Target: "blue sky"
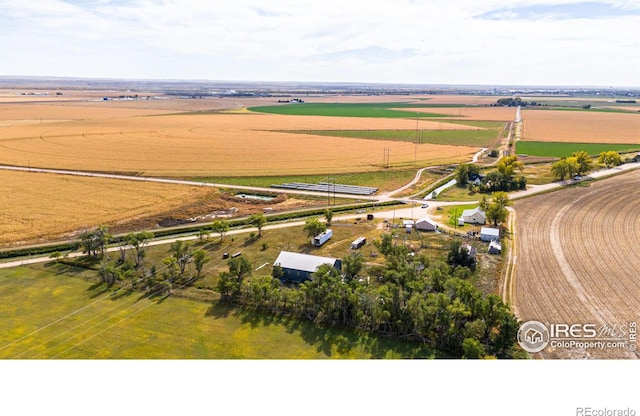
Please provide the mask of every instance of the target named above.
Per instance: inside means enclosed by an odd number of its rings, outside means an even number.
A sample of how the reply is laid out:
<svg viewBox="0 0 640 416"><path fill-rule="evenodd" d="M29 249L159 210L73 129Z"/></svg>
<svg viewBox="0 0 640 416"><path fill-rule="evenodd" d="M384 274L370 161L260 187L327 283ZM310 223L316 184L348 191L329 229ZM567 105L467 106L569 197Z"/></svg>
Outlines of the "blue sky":
<svg viewBox="0 0 640 416"><path fill-rule="evenodd" d="M23 75L114 78L397 83L448 84L640 86L640 3L636 0L576 1L520 0L365 0L337 1L279 0L203 1L181 0L0 0L0 75Z"/></svg>

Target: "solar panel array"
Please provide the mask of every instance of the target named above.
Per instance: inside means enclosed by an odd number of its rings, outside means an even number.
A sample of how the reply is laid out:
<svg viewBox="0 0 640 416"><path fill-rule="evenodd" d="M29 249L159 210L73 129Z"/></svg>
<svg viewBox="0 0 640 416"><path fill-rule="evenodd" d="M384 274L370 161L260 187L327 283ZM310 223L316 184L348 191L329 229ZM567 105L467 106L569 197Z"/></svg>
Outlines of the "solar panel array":
<svg viewBox="0 0 640 416"><path fill-rule="evenodd" d="M370 195L378 191L378 188L368 187L349 185L337 184L322 182L315 184L296 182L291 182L278 185L276 184L271 185L271 187L276 188L302 190L315 191L319 192L334 193L338 193L360 195Z"/></svg>

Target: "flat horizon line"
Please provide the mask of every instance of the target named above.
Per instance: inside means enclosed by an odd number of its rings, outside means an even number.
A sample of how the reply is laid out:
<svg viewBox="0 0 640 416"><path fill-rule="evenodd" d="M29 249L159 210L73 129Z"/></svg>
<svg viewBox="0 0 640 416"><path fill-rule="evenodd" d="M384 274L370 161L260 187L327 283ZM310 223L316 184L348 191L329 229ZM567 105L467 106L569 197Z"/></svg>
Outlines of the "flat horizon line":
<svg viewBox="0 0 640 416"><path fill-rule="evenodd" d="M303 81L239 80L191 79L169 78L130 78L108 77L88 77L33 75L0 75L0 80L18 80L49 81L84 82L88 81L111 82L133 82L156 83L160 82L171 83L213 84L260 85L270 84L279 85L295 85L299 86L312 85L341 86L382 87L427 88L431 87L444 88L500 88L507 89L511 88L548 89L599 89L603 90L610 89L640 90L640 86L614 85L586 85L578 84L572 85L554 84L492 84L470 83L466 84L446 83L411 83L389 82L365 82L343 81ZM8 87L1 84L0 87Z"/></svg>

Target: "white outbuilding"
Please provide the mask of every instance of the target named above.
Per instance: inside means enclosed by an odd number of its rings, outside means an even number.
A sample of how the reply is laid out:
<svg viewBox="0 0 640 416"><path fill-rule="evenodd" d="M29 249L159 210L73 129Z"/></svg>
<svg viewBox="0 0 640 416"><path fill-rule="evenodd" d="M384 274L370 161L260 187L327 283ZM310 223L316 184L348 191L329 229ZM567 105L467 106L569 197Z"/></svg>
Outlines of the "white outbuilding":
<svg viewBox="0 0 640 416"><path fill-rule="evenodd" d="M487 242L494 241L498 241L500 237L500 230L496 228L482 227L480 233L480 239L483 241Z"/></svg>
<svg viewBox="0 0 640 416"><path fill-rule="evenodd" d="M425 217L421 219L420 219L415 222L415 226L416 230L425 231L435 231L439 228L438 227L437 223L430 218L429 217Z"/></svg>

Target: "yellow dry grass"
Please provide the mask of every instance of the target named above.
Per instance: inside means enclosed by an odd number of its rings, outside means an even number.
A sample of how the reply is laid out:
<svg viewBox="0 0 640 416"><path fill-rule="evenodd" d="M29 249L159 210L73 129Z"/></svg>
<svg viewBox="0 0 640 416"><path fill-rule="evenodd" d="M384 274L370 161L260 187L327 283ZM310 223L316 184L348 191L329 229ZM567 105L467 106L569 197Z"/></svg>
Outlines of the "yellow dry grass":
<svg viewBox="0 0 640 416"><path fill-rule="evenodd" d="M86 227L94 227L100 224L110 225L129 220L169 211L200 200L212 192L211 188L93 178L34 173L4 171L0 169L0 180L2 187L0 194L0 247L10 244L31 243L62 237Z"/></svg>
<svg viewBox="0 0 640 416"><path fill-rule="evenodd" d="M9 120L20 121L18 120L51 121L84 120L92 120L133 117L148 115L166 114L174 111L166 110L160 110L144 108L139 109L131 108L116 108L104 106L91 107L88 102L86 106L76 103L65 105L70 103L42 103L38 104L30 103L26 104L4 103L0 103L0 120L4 121Z"/></svg>
<svg viewBox="0 0 640 416"><path fill-rule="evenodd" d="M181 114L164 116L81 120L65 122L4 127L0 130L0 163L16 165L82 170L138 172L146 175L161 176L249 176L324 173L361 172L378 169L383 162L385 149L389 149L389 162L393 165L413 163L415 159L423 164L437 164L468 160L477 149L472 147L425 144L417 145L404 142L325 137L278 132L277 130L396 129L415 129L415 121L400 119L375 119L334 117L290 116L263 114Z"/></svg>
<svg viewBox="0 0 640 416"><path fill-rule="evenodd" d="M534 141L543 141L585 143L605 143L640 144L640 114L633 114L579 111L537 110L522 110L523 124L523 140Z"/></svg>

